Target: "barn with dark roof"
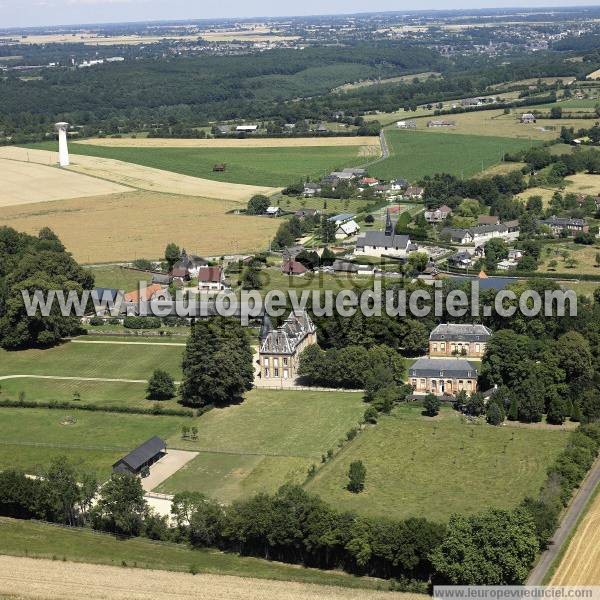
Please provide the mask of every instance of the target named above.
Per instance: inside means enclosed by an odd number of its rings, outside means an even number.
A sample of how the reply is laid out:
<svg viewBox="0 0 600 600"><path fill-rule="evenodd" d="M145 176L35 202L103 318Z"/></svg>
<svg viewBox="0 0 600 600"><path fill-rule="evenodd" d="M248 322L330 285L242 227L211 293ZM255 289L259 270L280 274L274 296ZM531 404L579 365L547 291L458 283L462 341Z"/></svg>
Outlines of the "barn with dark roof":
<svg viewBox="0 0 600 600"><path fill-rule="evenodd" d="M125 456L117 461L113 466L113 472L120 472L129 473L135 475L142 475L144 471L163 457L167 451L166 442L160 438L155 436L145 442Z"/></svg>

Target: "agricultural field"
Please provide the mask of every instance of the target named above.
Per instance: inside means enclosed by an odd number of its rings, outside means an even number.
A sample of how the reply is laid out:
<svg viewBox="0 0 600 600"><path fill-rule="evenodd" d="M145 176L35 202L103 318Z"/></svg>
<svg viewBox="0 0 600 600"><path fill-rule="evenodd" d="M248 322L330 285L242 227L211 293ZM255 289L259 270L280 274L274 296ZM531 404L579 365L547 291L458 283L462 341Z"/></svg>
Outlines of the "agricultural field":
<svg viewBox="0 0 600 600"><path fill-rule="evenodd" d="M10 206L47 202L58 200L124 193L133 190L126 186L76 173L65 171L53 166L0 159L0 172L2 172L2 194L0 198L0 208Z"/></svg>
<svg viewBox="0 0 600 600"><path fill-rule="evenodd" d="M600 585L600 494L596 493L595 497L578 525L572 538L549 583L554 586L583 585Z"/></svg>
<svg viewBox="0 0 600 600"><path fill-rule="evenodd" d="M74 340L49 349L33 349L8 352L0 349L0 376L23 375L93 378L123 379L136 381L147 380L157 367L169 372L176 380L181 378L180 364L184 347L162 346L155 344L144 345L137 348L131 345L78 343Z"/></svg>
<svg viewBox="0 0 600 600"><path fill-rule="evenodd" d="M81 162L85 165L90 164L77 156L91 156L183 175L218 182L220 186L233 184L263 188L262 193L272 191L267 188L282 187L306 178L320 176L344 167L361 165L378 156L379 149L374 145L319 146L227 148L223 147L213 148L196 147L188 148L163 147L159 148L140 148L97 146L72 143L69 148L75 156L73 163ZM225 172L213 172L213 166L219 163L227 164ZM49 149L54 147L52 143L43 143L34 148ZM95 159L93 169L98 170ZM85 173L89 169L80 169Z"/></svg>
<svg viewBox="0 0 600 600"><path fill-rule="evenodd" d="M34 235L45 226L50 227L79 262L87 264L131 260L138 258L157 259L163 256L166 244L175 241L181 246L198 255L217 256L227 253L251 253L265 248L279 226L278 220L226 213L240 207L236 202L139 190L135 192L0 209L0 223Z"/></svg>
<svg viewBox="0 0 600 600"><path fill-rule="evenodd" d="M121 565L108 566L84 564L75 556L76 566L67 561L57 561L55 557L38 560L26 557L0 557L0 584L9 596L1 595L1 599L39 600L47 598L66 600L79 600L83 597L93 600L141 600L151 597L156 600L186 600L191 597L218 600L235 598L239 600L263 600L273 598L285 600L319 600L326 597L332 600L415 600L428 597L414 594L383 591L389 589L390 583L375 579L364 582L358 578L346 578L341 574L305 569L257 560L253 563L236 555L198 555L198 550L190 550L180 546L173 549L158 547L147 541L142 553L147 554L152 550L173 557L178 556L182 559L198 559L200 566L193 562L181 565L191 572L170 572L153 569L140 569L135 560L129 568L129 561L123 558ZM113 539L115 550L121 543L135 555L141 554L136 546ZM248 570L257 571L257 575L246 576L238 574ZM210 574L220 568L231 575ZM124 557L120 547L115 554Z"/></svg>
<svg viewBox="0 0 600 600"><path fill-rule="evenodd" d="M457 126L445 128L427 128L427 119L422 118L417 120L417 128L432 134L442 133L446 135L466 135L487 136L536 141L550 141L559 137L561 127L588 128L594 125L596 119L538 119L536 123L526 124L519 123L520 115L535 109L549 110L549 106L536 105L527 107L520 107L513 109L510 114L504 114L503 109L495 110L476 111L442 116L438 118L454 121Z"/></svg>
<svg viewBox="0 0 600 600"><path fill-rule="evenodd" d="M131 147L144 148L207 148L211 149L218 148L236 149L275 148L296 148L351 147L381 147L378 136L366 137L341 137L319 137L279 138L245 138L241 139L219 138L194 139L156 138L134 138L130 137L114 138L91 138L74 143L75 149L80 145L88 145L115 148Z"/></svg>
<svg viewBox="0 0 600 600"><path fill-rule="evenodd" d="M273 492L285 482L303 483L311 464L319 464L322 455L344 438L346 433L360 421L365 409L361 394L346 392L281 391L257 389L248 393L244 403L222 409L215 409L198 418L199 439L195 441L182 440L178 432L167 440L170 447L197 451L201 454L161 485L157 491L169 493L187 490L201 491L226 503L262 491Z"/></svg>
<svg viewBox="0 0 600 600"><path fill-rule="evenodd" d="M387 130L386 137L390 150L389 158L370 167L369 172L372 176L390 180L397 177L404 177L412 181L418 180L424 176L436 173L448 173L459 176L470 177L502 161L503 155L507 152L513 152L529 147L530 141L498 137L470 135L394 130Z"/></svg>
<svg viewBox="0 0 600 600"><path fill-rule="evenodd" d="M565 431L523 428L496 428L483 424L469 424L460 414L446 408L434 419L421 416L421 407L409 405L398 409L390 416L381 418L378 425L362 433L331 462L322 468L306 488L340 509L393 518L416 516L445 521L453 513L467 514L478 512L482 506L513 507L527 495L536 495L545 479L547 467L567 443L568 435ZM349 465L354 460L362 460L367 470L365 491L358 495L345 490Z"/></svg>
<svg viewBox="0 0 600 600"><path fill-rule="evenodd" d="M552 272L552 270L564 273L572 272L574 277L580 274L596 275L600 275L600 269L596 264L596 257L600 250L600 246L590 246L568 242L563 244L555 244L547 246L547 252L544 253L538 268L538 272ZM558 263L555 269L550 269L549 263L554 260ZM569 264L570 259L577 262L573 265ZM600 285L599 281L596 285Z"/></svg>
<svg viewBox="0 0 600 600"><path fill-rule="evenodd" d="M254 194L263 194L270 195L278 191L276 188L220 182L195 176L191 176L112 159L80 155L75 157L72 153L69 171L81 173L103 180L118 183L135 189L216 199L244 203ZM25 148L15 147L0 147L0 157L17 161L49 165L56 165L58 161L57 146L56 142L48 142Z"/></svg>
<svg viewBox="0 0 600 600"><path fill-rule="evenodd" d="M113 463L121 456L154 435L166 438L175 434L183 424L189 424L190 417L122 414L73 410L17 408L1 408L0 413L0 469L14 468L35 474L55 457L66 455L78 466L96 471L103 477L108 476Z"/></svg>

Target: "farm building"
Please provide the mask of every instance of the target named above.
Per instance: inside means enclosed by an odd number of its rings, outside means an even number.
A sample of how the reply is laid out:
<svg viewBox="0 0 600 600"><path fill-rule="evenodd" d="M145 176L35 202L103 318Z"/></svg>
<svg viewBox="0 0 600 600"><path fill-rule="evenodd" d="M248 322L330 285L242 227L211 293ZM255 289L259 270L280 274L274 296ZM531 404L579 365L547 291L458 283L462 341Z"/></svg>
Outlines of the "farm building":
<svg viewBox="0 0 600 600"><path fill-rule="evenodd" d="M308 270L303 264L295 260L288 260L283 262L281 269L282 273L292 276L301 276L305 274Z"/></svg>
<svg viewBox="0 0 600 600"><path fill-rule="evenodd" d="M420 358L409 368L408 381L417 394L423 394L432 393L436 395L449 394L453 395L464 389L468 394L477 391L477 383L478 371L471 363L463 359L442 359Z"/></svg>
<svg viewBox="0 0 600 600"><path fill-rule="evenodd" d="M536 118L534 114L530 113L523 113L520 118L520 122L524 124L536 123Z"/></svg>
<svg viewBox="0 0 600 600"><path fill-rule="evenodd" d="M479 324L439 324L431 333L429 339L429 354L431 357L438 356L454 356L458 355L470 358L481 358L485 352L487 342L490 338L492 334L491 330L484 326Z"/></svg>
<svg viewBox="0 0 600 600"><path fill-rule="evenodd" d="M135 475L144 476L150 466L162 458L167 452L166 442L158 437L153 437L145 442L125 456L113 464L113 472L120 473L127 473Z"/></svg>
<svg viewBox="0 0 600 600"><path fill-rule="evenodd" d="M427 123L427 127L430 128L455 127L456 126L456 122L455 121L445 120L429 120Z"/></svg>
<svg viewBox="0 0 600 600"><path fill-rule="evenodd" d="M424 216L426 221L430 223L438 223L445 220L452 214L452 210L447 205L443 205L438 208L430 210L425 211Z"/></svg>

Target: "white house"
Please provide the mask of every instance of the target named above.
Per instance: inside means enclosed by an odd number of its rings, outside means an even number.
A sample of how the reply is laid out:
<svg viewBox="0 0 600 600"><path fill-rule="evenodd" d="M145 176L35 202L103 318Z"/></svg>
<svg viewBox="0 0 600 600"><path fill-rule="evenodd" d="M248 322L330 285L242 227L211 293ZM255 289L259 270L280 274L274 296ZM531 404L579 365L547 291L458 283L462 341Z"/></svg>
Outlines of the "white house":
<svg viewBox="0 0 600 600"><path fill-rule="evenodd" d="M360 229L359 225L354 220L350 220L340 224L337 228L335 235L336 239L345 239L359 233Z"/></svg>

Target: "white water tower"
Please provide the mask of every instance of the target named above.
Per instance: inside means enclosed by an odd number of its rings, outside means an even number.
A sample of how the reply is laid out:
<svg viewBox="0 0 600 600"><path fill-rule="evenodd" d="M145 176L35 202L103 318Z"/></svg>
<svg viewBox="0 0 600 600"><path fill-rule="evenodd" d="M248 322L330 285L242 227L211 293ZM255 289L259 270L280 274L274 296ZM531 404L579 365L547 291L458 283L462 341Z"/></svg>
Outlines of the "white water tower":
<svg viewBox="0 0 600 600"><path fill-rule="evenodd" d="M60 167L68 167L70 164L69 153L68 149L67 132L69 127L69 123L63 122L55 123L55 127L58 133L59 145L59 163Z"/></svg>

